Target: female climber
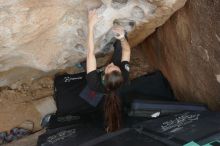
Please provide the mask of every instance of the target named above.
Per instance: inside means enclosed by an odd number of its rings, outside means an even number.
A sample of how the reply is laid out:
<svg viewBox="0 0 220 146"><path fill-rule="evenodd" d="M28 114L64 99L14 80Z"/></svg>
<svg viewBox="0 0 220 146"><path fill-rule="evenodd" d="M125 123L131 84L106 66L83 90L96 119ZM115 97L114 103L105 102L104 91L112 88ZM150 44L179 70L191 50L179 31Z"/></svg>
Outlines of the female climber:
<svg viewBox="0 0 220 146"><path fill-rule="evenodd" d="M112 31L115 35L116 41L113 46L114 46L114 53L112 58L112 62L106 66L102 74L97 74L97 67L94 48L94 44L93 37L94 27L98 20L99 19L97 15L96 10L91 10L88 14L88 45L86 69L87 69L87 75L86 77L88 85L92 90L103 93L105 94L104 109L104 113L105 121L107 126L106 128L107 132L111 132L119 129L121 125L121 110L120 99L118 96L117 92L120 86L128 81L129 75L129 65L131 50L126 38L125 37L125 31L122 26L118 26L114 27Z"/></svg>

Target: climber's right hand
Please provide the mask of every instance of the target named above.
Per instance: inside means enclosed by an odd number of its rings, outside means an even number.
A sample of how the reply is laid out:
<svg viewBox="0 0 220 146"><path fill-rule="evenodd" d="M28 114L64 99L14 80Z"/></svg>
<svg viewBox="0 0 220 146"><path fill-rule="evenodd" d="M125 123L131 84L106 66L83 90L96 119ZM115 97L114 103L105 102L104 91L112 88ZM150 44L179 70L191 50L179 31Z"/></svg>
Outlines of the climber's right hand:
<svg viewBox="0 0 220 146"><path fill-rule="evenodd" d="M119 26L114 26L112 30L115 36L115 38L121 40L125 38L125 31L123 27L118 25Z"/></svg>

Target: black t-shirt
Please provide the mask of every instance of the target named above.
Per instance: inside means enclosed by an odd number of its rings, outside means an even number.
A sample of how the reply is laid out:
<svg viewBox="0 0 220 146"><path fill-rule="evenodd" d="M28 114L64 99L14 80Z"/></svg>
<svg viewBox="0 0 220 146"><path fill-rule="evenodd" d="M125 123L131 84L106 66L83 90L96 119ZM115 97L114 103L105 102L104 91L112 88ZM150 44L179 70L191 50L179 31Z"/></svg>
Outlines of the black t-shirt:
<svg viewBox="0 0 220 146"><path fill-rule="evenodd" d="M86 78L87 80L88 86L93 90L98 92L105 93L106 91L104 86L102 82L101 72L100 74L97 70L93 70L95 71L92 71L88 73ZM116 65L120 68L124 81L124 83L127 83L129 79L129 62L127 61L123 61L121 62L114 65Z"/></svg>

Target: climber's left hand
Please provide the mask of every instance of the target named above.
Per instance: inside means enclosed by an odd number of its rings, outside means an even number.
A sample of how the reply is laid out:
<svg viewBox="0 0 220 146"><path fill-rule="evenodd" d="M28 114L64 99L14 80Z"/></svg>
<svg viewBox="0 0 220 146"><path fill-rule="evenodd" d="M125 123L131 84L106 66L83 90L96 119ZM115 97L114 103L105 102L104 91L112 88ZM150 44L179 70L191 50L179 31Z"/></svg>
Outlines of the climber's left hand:
<svg viewBox="0 0 220 146"><path fill-rule="evenodd" d="M90 10L88 14L88 23L90 28L93 28L96 23L97 23L98 19L97 11L95 8L94 10Z"/></svg>

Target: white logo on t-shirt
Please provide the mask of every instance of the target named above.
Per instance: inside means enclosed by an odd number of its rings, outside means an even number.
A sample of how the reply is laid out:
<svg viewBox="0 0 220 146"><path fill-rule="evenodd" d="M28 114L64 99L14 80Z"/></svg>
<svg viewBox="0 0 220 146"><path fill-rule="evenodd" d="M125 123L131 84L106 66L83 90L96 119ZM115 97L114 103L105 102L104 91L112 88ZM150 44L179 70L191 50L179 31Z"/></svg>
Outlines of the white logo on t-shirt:
<svg viewBox="0 0 220 146"><path fill-rule="evenodd" d="M64 77L64 81L65 83L70 82L74 80L79 80L83 78L84 77L72 77L66 76L68 77Z"/></svg>

